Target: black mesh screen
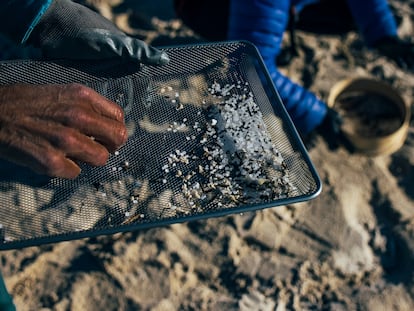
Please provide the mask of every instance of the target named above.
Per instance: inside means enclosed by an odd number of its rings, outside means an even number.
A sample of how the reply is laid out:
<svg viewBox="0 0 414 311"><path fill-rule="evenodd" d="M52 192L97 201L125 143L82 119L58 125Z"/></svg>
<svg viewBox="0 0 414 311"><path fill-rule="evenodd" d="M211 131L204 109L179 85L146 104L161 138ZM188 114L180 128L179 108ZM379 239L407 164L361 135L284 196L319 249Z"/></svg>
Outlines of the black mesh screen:
<svg viewBox="0 0 414 311"><path fill-rule="evenodd" d="M14 248L151 227L190 220L288 204L308 200L319 194L321 186L318 176L287 114L255 48L244 41L166 48L171 60L167 66L149 67L107 62L29 61L4 62L0 64L0 83L4 85L16 83L46 84L75 82L85 84L122 106L125 112L129 138L125 146L111 156L105 167L93 167L82 165L82 173L75 181L36 175L27 169L0 161L1 178L0 219L2 238L0 249Z"/></svg>

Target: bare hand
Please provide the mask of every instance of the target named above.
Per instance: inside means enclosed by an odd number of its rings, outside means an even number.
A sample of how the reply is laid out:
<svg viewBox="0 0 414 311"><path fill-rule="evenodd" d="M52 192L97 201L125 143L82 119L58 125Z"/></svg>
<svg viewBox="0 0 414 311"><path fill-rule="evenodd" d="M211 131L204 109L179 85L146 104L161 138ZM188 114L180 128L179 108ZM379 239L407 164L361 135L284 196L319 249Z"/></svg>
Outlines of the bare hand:
<svg viewBox="0 0 414 311"><path fill-rule="evenodd" d="M107 99L88 87L79 84L57 85L20 85L0 86L0 157L20 165L28 167L38 173L53 177L74 178L80 174L80 168L75 161L82 161L95 166L102 166L107 162L110 152L114 151L127 141L127 131L125 127L123 111L118 105Z"/></svg>

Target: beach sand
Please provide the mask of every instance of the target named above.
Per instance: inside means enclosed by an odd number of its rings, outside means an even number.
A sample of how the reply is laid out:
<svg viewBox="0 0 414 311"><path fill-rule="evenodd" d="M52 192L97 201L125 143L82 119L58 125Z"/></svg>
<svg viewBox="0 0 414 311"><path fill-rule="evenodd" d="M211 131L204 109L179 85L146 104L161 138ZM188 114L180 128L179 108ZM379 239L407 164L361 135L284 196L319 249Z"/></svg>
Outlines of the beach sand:
<svg viewBox="0 0 414 311"><path fill-rule="evenodd" d="M323 191L317 198L306 202L245 213L178 224L151 229L1 252L2 271L7 286L13 297L18 310L80 310L152 310L156 311L187 310L414 310L414 129L412 120L408 136L401 149L390 155L371 157L350 151L343 146L331 148L321 136L316 136L308 146L309 154L323 182ZM414 73L401 70L392 62L365 47L360 36L354 32L327 35L298 31L299 56L281 70L294 80L326 99L332 86L341 79L353 77L373 77L392 84L412 107L414 92ZM156 46L179 44L201 40L199 36L183 25L174 15L171 1L91 0L89 4L118 25L121 29ZM401 19L399 30L402 37L410 38L414 32L414 1L390 0L391 5Z"/></svg>

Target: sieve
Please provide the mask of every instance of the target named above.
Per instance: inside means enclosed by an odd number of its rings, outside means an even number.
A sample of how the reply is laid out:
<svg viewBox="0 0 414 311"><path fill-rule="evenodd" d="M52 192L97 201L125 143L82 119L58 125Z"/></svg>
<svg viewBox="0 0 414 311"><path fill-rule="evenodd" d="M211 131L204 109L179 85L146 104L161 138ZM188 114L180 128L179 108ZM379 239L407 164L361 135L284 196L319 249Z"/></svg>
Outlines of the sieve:
<svg viewBox="0 0 414 311"><path fill-rule="evenodd" d="M356 151L369 156L389 155L395 152L401 148L405 142L410 124L411 112L410 106L393 86L385 82L364 77L354 77L339 81L331 89L327 102L330 107L333 107L341 113L344 121L342 125L342 131L348 141L352 144ZM365 95L365 101L361 100ZM342 101L347 98L348 96L348 100Z"/></svg>
<svg viewBox="0 0 414 311"><path fill-rule="evenodd" d="M80 83L88 86L123 107L129 136L126 145L109 156L106 166L94 167L81 163L81 174L74 181L38 175L26 169L5 161L0 162L1 177L0 216L0 249L12 249L141 229L250 211L306 201L316 197L321 191L320 179L298 134L284 107L255 46L245 41L234 41L167 47L163 48L171 58L168 65L157 67L107 61L67 61L14 60L0 63L0 85L17 83L44 84Z"/></svg>

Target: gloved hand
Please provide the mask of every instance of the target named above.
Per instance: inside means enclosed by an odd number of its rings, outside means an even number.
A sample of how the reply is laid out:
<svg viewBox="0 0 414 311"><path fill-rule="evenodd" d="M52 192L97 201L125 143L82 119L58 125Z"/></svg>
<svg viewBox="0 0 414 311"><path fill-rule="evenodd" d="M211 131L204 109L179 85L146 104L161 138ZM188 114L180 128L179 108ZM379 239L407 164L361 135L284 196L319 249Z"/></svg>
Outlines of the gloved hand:
<svg viewBox="0 0 414 311"><path fill-rule="evenodd" d="M337 135L339 134L341 130L341 126L343 122L343 120L341 116L337 111L332 108L328 107L327 113L320 127L321 127L328 132L333 133L331 134Z"/></svg>
<svg viewBox="0 0 414 311"><path fill-rule="evenodd" d="M312 132L308 136L304 138L304 142L307 148L310 149L314 147L315 143L316 135L320 135L325 141L330 149L334 150L338 148L340 144L346 145L344 146L348 148L348 143L345 138L341 131L341 127L343 120L340 114L335 110L333 108L327 107L327 112L321 124Z"/></svg>
<svg viewBox="0 0 414 311"><path fill-rule="evenodd" d="M86 7L68 0L54 0L33 30L29 37L27 42L41 49L45 58L59 58L89 60L119 58L123 60L152 65L162 65L168 63L169 59L166 53L148 45L144 42L138 39L128 36L117 28L114 24L102 16Z"/></svg>
<svg viewBox="0 0 414 311"><path fill-rule="evenodd" d="M396 62L398 66L404 69L414 69L414 43L404 41L397 37L388 36L381 39L374 43L374 47L382 54L388 57Z"/></svg>

